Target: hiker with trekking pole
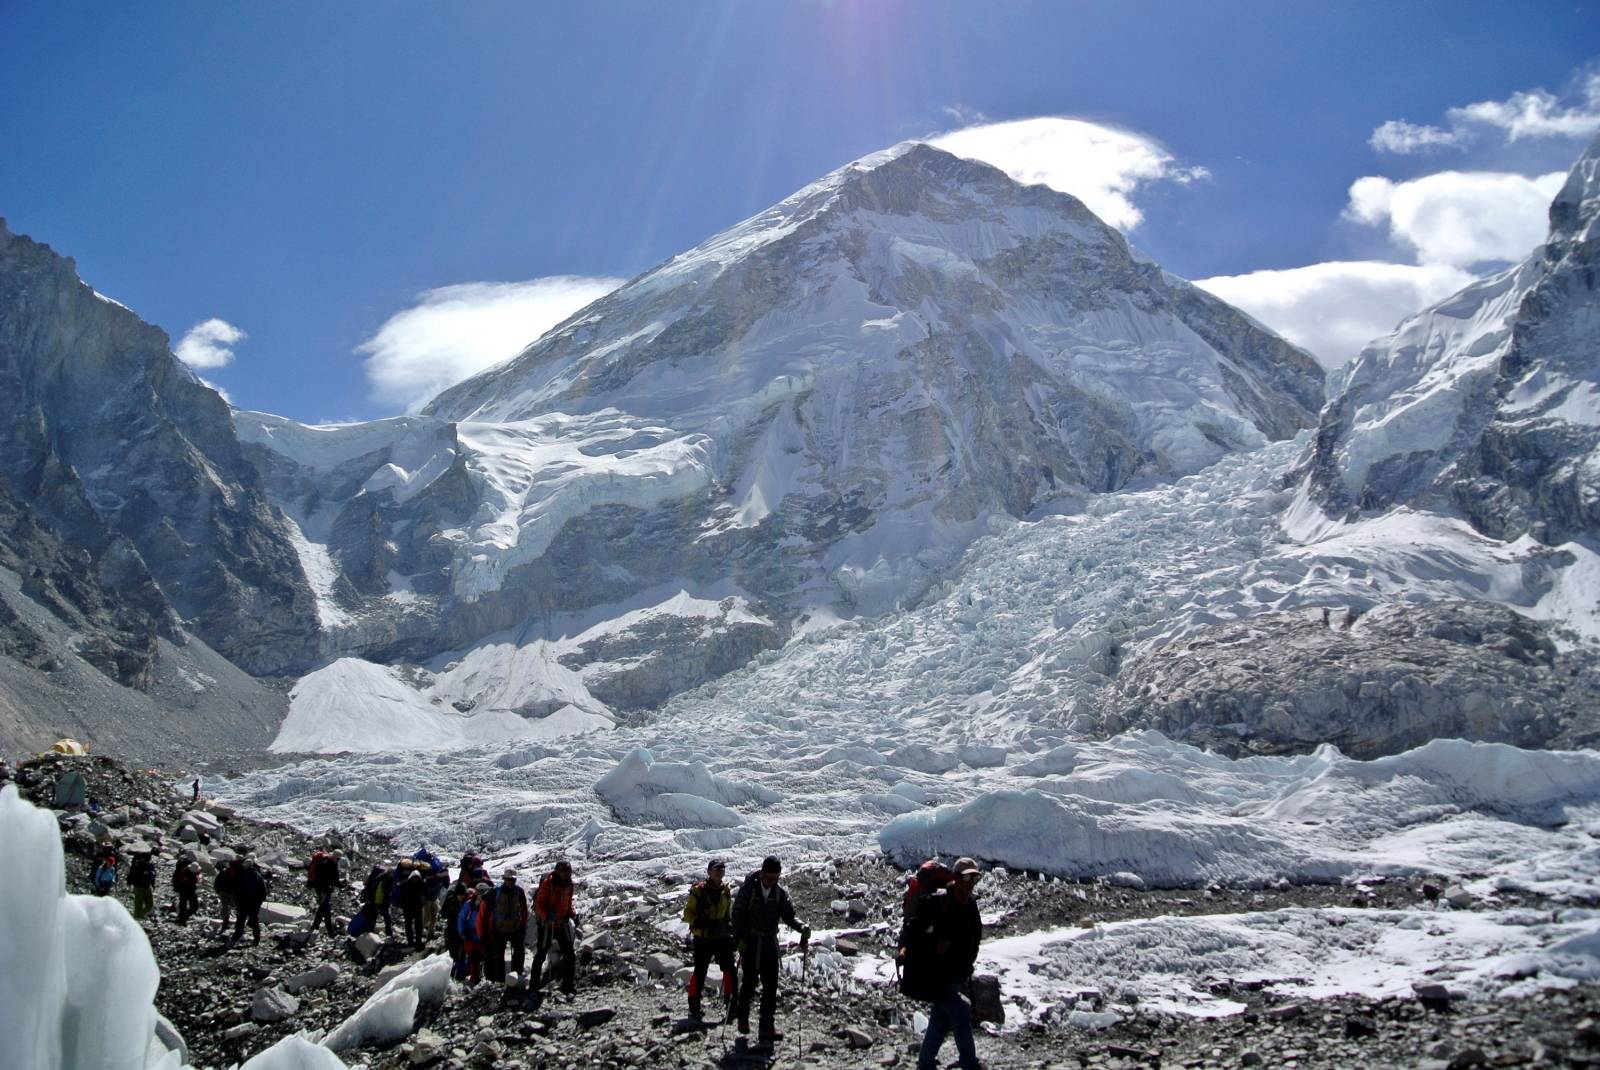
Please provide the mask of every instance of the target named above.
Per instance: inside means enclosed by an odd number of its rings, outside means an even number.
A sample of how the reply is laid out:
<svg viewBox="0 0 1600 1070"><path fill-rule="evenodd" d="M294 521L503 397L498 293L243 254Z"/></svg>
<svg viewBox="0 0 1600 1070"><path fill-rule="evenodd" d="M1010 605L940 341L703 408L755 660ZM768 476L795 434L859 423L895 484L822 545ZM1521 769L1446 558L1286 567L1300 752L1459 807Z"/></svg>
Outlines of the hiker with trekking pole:
<svg viewBox="0 0 1600 1070"><path fill-rule="evenodd" d="M809 949L810 927L797 918L788 894L779 884L782 866L777 857L767 856L759 869L746 877L733 905L732 932L741 956L739 967L742 972L736 1011L739 1035L748 1036L750 1007L757 985L762 987L757 1047L771 1049L780 1036L775 1027L780 950L777 934L780 921L800 933L802 955Z"/></svg>

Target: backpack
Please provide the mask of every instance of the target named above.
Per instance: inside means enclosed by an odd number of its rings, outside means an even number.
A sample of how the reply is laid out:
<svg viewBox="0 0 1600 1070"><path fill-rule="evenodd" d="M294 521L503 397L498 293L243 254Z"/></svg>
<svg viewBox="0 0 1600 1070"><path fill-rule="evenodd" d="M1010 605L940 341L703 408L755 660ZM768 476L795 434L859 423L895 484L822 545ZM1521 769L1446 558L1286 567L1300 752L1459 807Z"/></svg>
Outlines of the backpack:
<svg viewBox="0 0 1600 1070"><path fill-rule="evenodd" d="M492 919L495 930L503 935L513 933L525 926L521 905L517 893L520 889L509 890L503 887L494 893Z"/></svg>
<svg viewBox="0 0 1600 1070"><path fill-rule="evenodd" d="M364 907L356 912L347 925L347 932L349 936L354 937L359 936L371 929L373 925L372 919L368 915Z"/></svg>
<svg viewBox="0 0 1600 1070"><path fill-rule="evenodd" d="M314 853L307 867L307 884L315 887L325 878L334 876L328 872L329 868L334 862L332 856L326 852L320 851Z"/></svg>
<svg viewBox="0 0 1600 1070"><path fill-rule="evenodd" d="M477 922L480 902L475 894L466 899L457 918L457 930L465 940L478 940Z"/></svg>
<svg viewBox="0 0 1600 1070"><path fill-rule="evenodd" d="M953 871L935 859L927 859L918 868L907 880L906 890L903 897L903 910L908 920L914 912L916 903L921 897L945 887L954 876Z"/></svg>
<svg viewBox="0 0 1600 1070"><path fill-rule="evenodd" d="M911 999L932 1000L937 996L941 974L936 946L946 898L943 888L921 894L914 901L901 935L898 987L901 993Z"/></svg>

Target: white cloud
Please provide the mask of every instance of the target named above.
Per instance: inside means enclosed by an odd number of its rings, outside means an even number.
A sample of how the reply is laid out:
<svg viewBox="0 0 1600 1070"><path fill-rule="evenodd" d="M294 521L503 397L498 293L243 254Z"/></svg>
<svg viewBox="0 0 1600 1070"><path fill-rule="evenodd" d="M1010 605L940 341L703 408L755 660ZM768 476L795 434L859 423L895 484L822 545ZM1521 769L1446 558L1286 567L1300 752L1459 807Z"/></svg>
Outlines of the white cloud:
<svg viewBox="0 0 1600 1070"><path fill-rule="evenodd" d="M1350 188L1346 217L1358 222L1387 228L1391 238L1413 249L1420 263L1465 267L1486 262L1520 260L1544 240L1548 230L1548 206L1565 181L1565 173L1556 172L1532 178L1512 173L1444 171L1401 183L1375 176L1360 177Z"/></svg>
<svg viewBox="0 0 1600 1070"><path fill-rule="evenodd" d="M1444 147L1458 147L1470 140L1470 133L1462 129L1446 130L1436 126L1415 124L1400 120L1389 120L1380 125L1369 138L1369 144L1377 151L1399 154L1407 154L1431 148Z"/></svg>
<svg viewBox="0 0 1600 1070"><path fill-rule="evenodd" d="M243 330L219 318L212 318L196 324L183 337L174 349L174 353L180 361L192 368L219 368L229 365L235 358L231 348L249 337Z"/></svg>
<svg viewBox="0 0 1600 1070"><path fill-rule="evenodd" d="M1504 102L1487 101L1450 109L1447 115L1454 125L1477 124L1501 129L1512 142L1531 137L1587 138L1600 130L1600 73L1592 73L1585 78L1576 94L1582 101L1565 107L1560 97L1541 89L1514 93Z"/></svg>
<svg viewBox="0 0 1600 1070"><path fill-rule="evenodd" d="M1401 319L1452 294L1473 281L1474 275L1457 268L1439 264L1422 266L1363 261L1322 263L1285 270L1264 270L1236 276L1221 276L1199 280L1195 284L1249 313L1288 339L1311 352L1326 369L1336 368L1354 357L1368 342L1389 332Z"/></svg>
<svg viewBox="0 0 1600 1070"><path fill-rule="evenodd" d="M415 412L439 391L510 357L582 307L620 286L623 279L557 276L518 282L474 282L443 287L420 294L417 304L390 317L357 351L366 354L365 369L375 400Z"/></svg>
<svg viewBox="0 0 1600 1070"><path fill-rule="evenodd" d="M1436 148L1461 148L1477 140L1484 133L1499 133L1510 143L1529 138L1587 138L1600 131L1600 72L1591 72L1581 77L1563 97L1543 89L1514 92L1504 101L1483 101L1447 110L1447 127L1414 124L1403 120L1389 120L1379 126L1368 141L1377 151L1405 154Z"/></svg>
<svg viewBox="0 0 1600 1070"><path fill-rule="evenodd" d="M1078 197L1101 219L1125 232L1134 229L1144 217L1131 196L1143 185L1164 179L1185 183L1210 176L1205 167L1181 167L1158 142L1139 134L1081 120L1049 117L973 126L932 137L928 143L959 156L980 160L999 168L1021 183L1043 184Z"/></svg>

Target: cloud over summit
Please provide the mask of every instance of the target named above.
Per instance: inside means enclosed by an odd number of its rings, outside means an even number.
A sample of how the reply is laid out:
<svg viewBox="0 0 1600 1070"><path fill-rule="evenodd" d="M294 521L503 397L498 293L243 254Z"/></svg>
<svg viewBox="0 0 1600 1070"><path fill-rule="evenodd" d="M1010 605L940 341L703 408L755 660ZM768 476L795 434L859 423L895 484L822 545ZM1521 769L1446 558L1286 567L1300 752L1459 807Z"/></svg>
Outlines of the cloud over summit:
<svg viewBox="0 0 1600 1070"><path fill-rule="evenodd" d="M571 276L554 276L519 282L473 282L441 287L421 293L414 305L391 316L356 352L366 354L365 370L374 400L415 412L441 390L509 358L576 311L621 285L624 279Z"/></svg>
<svg viewBox="0 0 1600 1070"><path fill-rule="evenodd" d="M180 361L194 369L212 369L226 366L234 360L232 347L245 340L249 336L243 330L219 318L212 318L196 324L183 336L174 349L174 353Z"/></svg>
<svg viewBox="0 0 1600 1070"><path fill-rule="evenodd" d="M1000 168L1020 183L1045 185L1077 197L1103 221L1125 232L1136 228L1144 217L1132 198L1142 185L1165 180L1183 184L1210 176L1204 167L1182 167L1159 142L1140 134L1079 119L1044 117L971 126L928 138L928 143L958 156L979 160Z"/></svg>

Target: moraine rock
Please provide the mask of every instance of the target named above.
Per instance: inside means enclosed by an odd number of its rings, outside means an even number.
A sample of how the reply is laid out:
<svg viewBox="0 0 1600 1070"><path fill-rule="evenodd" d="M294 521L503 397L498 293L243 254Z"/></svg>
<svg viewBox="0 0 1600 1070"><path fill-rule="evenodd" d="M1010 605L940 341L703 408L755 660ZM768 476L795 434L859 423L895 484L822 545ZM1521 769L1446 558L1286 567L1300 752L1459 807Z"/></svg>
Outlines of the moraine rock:
<svg viewBox="0 0 1600 1070"><path fill-rule="evenodd" d="M1134 656L1098 700L1101 733L1152 727L1175 739L1237 756L1251 752L1300 752L1330 741L1351 757L1366 759L1396 753L1444 736L1536 748L1593 739L1600 707L1600 677L1584 654L1559 652L1549 626L1493 603L1452 601L1427 604L1387 604L1361 616L1349 627L1307 611L1268 613L1207 628L1185 640Z"/></svg>
<svg viewBox="0 0 1600 1070"><path fill-rule="evenodd" d="M251 1018L256 1022L274 1023L294 1015L299 1009L300 1002L297 997L279 988L262 988L257 991L252 999Z"/></svg>

